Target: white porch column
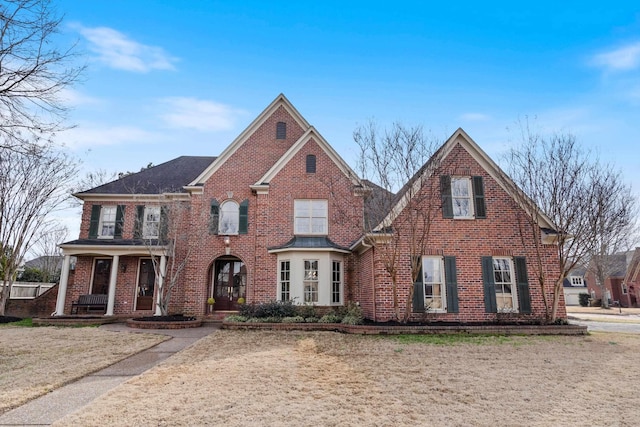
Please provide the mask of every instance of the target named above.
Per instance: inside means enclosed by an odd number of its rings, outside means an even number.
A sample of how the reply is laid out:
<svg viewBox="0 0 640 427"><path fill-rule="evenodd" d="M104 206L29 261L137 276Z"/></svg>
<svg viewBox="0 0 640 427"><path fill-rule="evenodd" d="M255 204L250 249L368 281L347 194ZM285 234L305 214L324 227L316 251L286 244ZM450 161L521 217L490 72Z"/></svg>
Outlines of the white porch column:
<svg viewBox="0 0 640 427"><path fill-rule="evenodd" d="M65 304L69 273L70 265L70 255L65 255L64 257L59 284L55 311L52 315L59 316L64 315L64 308Z"/></svg>
<svg viewBox="0 0 640 427"><path fill-rule="evenodd" d="M162 255L160 259L160 263L159 270L160 274L158 274L158 281L157 298L155 314L156 316L160 316L162 313L160 307L160 303L163 289L163 279L165 275L166 265L166 256Z"/></svg>
<svg viewBox="0 0 640 427"><path fill-rule="evenodd" d="M108 316L112 316L113 314L115 301L116 285L118 271L119 261L119 255L114 255L111 268L110 280L109 285L108 296L107 309L105 315Z"/></svg>

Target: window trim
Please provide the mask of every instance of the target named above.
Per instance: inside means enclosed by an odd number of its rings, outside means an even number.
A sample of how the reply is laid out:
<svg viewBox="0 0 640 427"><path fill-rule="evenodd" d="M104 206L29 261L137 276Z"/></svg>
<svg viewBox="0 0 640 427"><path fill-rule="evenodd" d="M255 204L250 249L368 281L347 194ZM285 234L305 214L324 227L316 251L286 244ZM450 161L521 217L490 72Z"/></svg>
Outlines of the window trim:
<svg viewBox="0 0 640 427"><path fill-rule="evenodd" d="M475 200L472 179L470 176L451 176L451 197L453 209L453 219L475 219ZM455 215L455 199L465 199L469 202L468 207L469 215ZM454 183L457 181L463 181L463 179L466 183L468 192L466 197L454 196Z"/></svg>
<svg viewBox="0 0 640 427"><path fill-rule="evenodd" d="M162 208L159 206L146 206L145 204L143 213L142 236L143 239L154 239L160 237L160 225L162 212ZM147 233L149 227L148 216L150 210L157 210L157 221L150 222L151 224L156 223L156 233L155 235Z"/></svg>
<svg viewBox="0 0 640 427"><path fill-rule="evenodd" d="M294 199L294 235L328 235L329 232L328 227L328 200L324 199ZM304 216L298 215L299 210L298 205L306 202L310 203L309 210L309 216ZM322 203L323 205L324 216L313 216L313 203ZM313 219L322 219L323 221L322 228L324 229L320 232L313 232ZM308 231L303 231L299 229L299 219L308 220Z"/></svg>
<svg viewBox="0 0 640 427"><path fill-rule="evenodd" d="M279 261L279 269L278 274L279 282L279 286L278 301L291 301L291 259L284 259ZM287 272L287 277L286 281L283 277L283 273ZM287 287L286 293L284 287L284 286L285 282ZM286 299L284 298L285 292L287 295ZM284 264L286 264L286 269L284 268Z"/></svg>
<svg viewBox="0 0 640 427"><path fill-rule="evenodd" d="M447 303L445 271L445 267L444 258L441 256L422 256L421 263L421 274L425 312L443 313L447 311ZM426 260L437 260L439 264L440 274L440 282L435 281L427 283L425 263ZM428 295L427 294L427 285L431 285L436 284L440 284L440 308L432 308L430 303L427 302ZM431 294L431 299L433 299L433 291Z"/></svg>
<svg viewBox="0 0 640 427"><path fill-rule="evenodd" d="M220 203L219 208L218 231L218 235L238 235L240 228L240 204L231 198ZM231 231L227 232L222 230L222 228L225 224L225 219L227 216L234 221L231 225L235 225L235 231ZM225 206L235 206L235 210L232 212L227 212L225 215Z"/></svg>
<svg viewBox="0 0 640 427"><path fill-rule="evenodd" d="M515 265L513 257L497 256L493 256L492 259L493 274L494 280L494 291L496 295L496 308L498 313L519 313L520 311L518 293L516 276ZM503 306L501 308L498 302L498 289L508 283L495 281L496 273L494 261L497 260L505 260L508 262L510 278L510 282L508 282L511 287L511 296L512 306L511 308ZM499 293L504 294L504 291Z"/></svg>
<svg viewBox="0 0 640 427"><path fill-rule="evenodd" d="M344 276L343 264L342 260L331 258L330 260L331 264L331 268L330 275L331 273L330 288L330 305L343 305ZM334 297L336 294L336 285L338 286L337 291L338 299L336 302ZM336 265L339 267L337 271L338 277L337 282L335 277L336 271Z"/></svg>
<svg viewBox="0 0 640 427"><path fill-rule="evenodd" d="M98 224L98 232L97 239L115 239L117 219L117 205L102 205L100 212L100 218ZM113 223L113 234L107 235L103 233L103 228L105 224L105 212L113 210L113 221L108 221L107 224Z"/></svg>
<svg viewBox="0 0 640 427"><path fill-rule="evenodd" d="M320 282L319 278L320 274L320 264L319 259L303 259L303 303L308 304L315 304L319 303L319 298L320 294L319 289ZM315 277L316 278L307 278L307 273L315 271ZM315 263L315 270L313 269L313 263ZM309 263L309 269L307 269L307 263ZM307 291L308 284L310 285L309 290ZM309 298L306 297L309 295Z"/></svg>

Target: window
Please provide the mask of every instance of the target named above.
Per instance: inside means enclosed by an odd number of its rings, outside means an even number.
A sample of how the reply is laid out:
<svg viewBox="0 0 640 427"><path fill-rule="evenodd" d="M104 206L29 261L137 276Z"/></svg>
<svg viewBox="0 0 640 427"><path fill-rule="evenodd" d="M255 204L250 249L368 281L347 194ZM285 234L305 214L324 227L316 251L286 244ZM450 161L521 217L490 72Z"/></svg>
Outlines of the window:
<svg viewBox="0 0 640 427"><path fill-rule="evenodd" d="M471 181L469 178L451 178L451 184L452 194L453 214L454 218L468 218L472 217Z"/></svg>
<svg viewBox="0 0 640 427"><path fill-rule="evenodd" d="M155 238L159 237L159 230L161 214L161 209L158 205L157 207L144 207L143 238Z"/></svg>
<svg viewBox="0 0 640 427"><path fill-rule="evenodd" d="M306 173L315 173L316 171L316 156L311 154L310 154L306 156Z"/></svg>
<svg viewBox="0 0 640 427"><path fill-rule="evenodd" d="M291 290L290 273L291 275L290 266L290 260L280 261L280 301L289 301L291 298Z"/></svg>
<svg viewBox="0 0 640 427"><path fill-rule="evenodd" d="M622 294L626 295L628 293L628 289L626 285L626 284L622 283L624 284L621 284L622 292Z"/></svg>
<svg viewBox="0 0 640 427"><path fill-rule="evenodd" d="M584 285L583 277L577 276L572 276L571 279L571 286L579 287L583 287Z"/></svg>
<svg viewBox="0 0 640 427"><path fill-rule="evenodd" d="M444 268L442 260L440 257L423 257L422 261L422 265L424 292L425 309L428 311L440 311L445 309L445 304L446 302L444 288L444 276L443 272Z"/></svg>
<svg viewBox="0 0 640 427"><path fill-rule="evenodd" d="M515 288L515 276L513 273L513 267L511 259L507 258L493 258L493 266L497 307L498 311L517 311L517 302Z"/></svg>
<svg viewBox="0 0 640 427"><path fill-rule="evenodd" d="M332 273L331 296L331 304L340 304L342 301L342 283L341 262L333 260L332 263Z"/></svg>
<svg viewBox="0 0 640 427"><path fill-rule="evenodd" d="M100 216L99 235L100 238L113 238L115 234L116 218L116 206L103 206L101 210Z"/></svg>
<svg viewBox="0 0 640 427"><path fill-rule="evenodd" d="M326 200L294 200L294 233L300 235L326 235L328 232L328 225L327 221L328 211L328 205Z"/></svg>
<svg viewBox="0 0 640 427"><path fill-rule="evenodd" d="M314 303L318 302L318 260L304 260L304 303Z"/></svg>
<svg viewBox="0 0 640 427"><path fill-rule="evenodd" d="M219 230L219 234L238 234L239 226L239 205L235 201L229 200L222 203L220 207Z"/></svg>
<svg viewBox="0 0 640 427"><path fill-rule="evenodd" d="M446 175L440 178L443 218L458 218L462 219L481 218L486 218L486 212L483 179L481 176L466 177L453 177Z"/></svg>
<svg viewBox="0 0 640 427"><path fill-rule="evenodd" d="M286 123L284 122L277 122L276 127L276 139L283 140L281 139L286 139Z"/></svg>

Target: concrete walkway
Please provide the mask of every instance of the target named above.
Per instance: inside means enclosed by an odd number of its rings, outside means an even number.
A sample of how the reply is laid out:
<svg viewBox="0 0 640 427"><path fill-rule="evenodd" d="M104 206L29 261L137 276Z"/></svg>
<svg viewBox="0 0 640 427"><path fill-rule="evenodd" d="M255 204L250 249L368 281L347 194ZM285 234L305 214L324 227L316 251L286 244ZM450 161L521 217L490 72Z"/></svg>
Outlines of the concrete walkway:
<svg viewBox="0 0 640 427"><path fill-rule="evenodd" d="M0 416L0 426L47 426L69 414L85 406L105 393L131 378L137 376L178 352L218 329L220 324L205 323L202 327L196 328L172 330L143 329L132 329L123 324L109 324L100 326L100 328L113 331L120 331L124 333L150 333L168 335L171 339L157 345L74 382L62 387L31 401Z"/></svg>

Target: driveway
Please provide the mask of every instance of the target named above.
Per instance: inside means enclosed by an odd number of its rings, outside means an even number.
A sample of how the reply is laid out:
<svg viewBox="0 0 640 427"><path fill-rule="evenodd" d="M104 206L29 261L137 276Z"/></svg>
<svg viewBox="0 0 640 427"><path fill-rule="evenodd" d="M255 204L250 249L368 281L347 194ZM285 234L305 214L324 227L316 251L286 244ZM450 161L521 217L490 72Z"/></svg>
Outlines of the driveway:
<svg viewBox="0 0 640 427"><path fill-rule="evenodd" d="M640 315L633 313L634 314L625 313L621 315L614 310L609 314L583 313L572 311L568 308L568 317L571 324L587 326L589 331L606 332L636 333L640 334Z"/></svg>

